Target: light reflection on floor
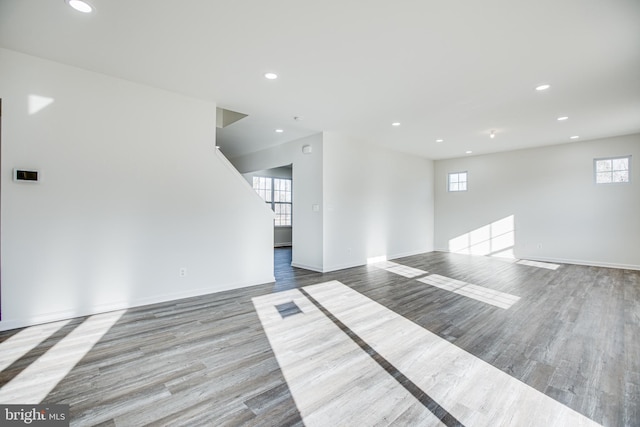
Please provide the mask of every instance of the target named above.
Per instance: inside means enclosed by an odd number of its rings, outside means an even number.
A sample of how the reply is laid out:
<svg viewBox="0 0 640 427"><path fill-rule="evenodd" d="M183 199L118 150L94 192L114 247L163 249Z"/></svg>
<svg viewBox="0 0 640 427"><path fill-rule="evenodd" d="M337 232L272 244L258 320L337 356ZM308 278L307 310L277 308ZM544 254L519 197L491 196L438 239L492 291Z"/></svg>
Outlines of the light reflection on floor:
<svg viewBox="0 0 640 427"><path fill-rule="evenodd" d="M0 404L40 404L55 387L76 365L110 329L120 318L125 310L111 312L90 316L40 357L23 370L0 389ZM57 321L51 328L60 328Z"/></svg>
<svg viewBox="0 0 640 427"><path fill-rule="evenodd" d="M594 426L598 424L363 295L337 281L332 281L303 288L319 305L415 384L449 414L465 426L525 425ZM254 305L305 424L311 426L364 424L442 425L439 420L396 381L393 376L383 369L338 326L298 289L253 298ZM283 318L274 306L293 302L302 312Z"/></svg>

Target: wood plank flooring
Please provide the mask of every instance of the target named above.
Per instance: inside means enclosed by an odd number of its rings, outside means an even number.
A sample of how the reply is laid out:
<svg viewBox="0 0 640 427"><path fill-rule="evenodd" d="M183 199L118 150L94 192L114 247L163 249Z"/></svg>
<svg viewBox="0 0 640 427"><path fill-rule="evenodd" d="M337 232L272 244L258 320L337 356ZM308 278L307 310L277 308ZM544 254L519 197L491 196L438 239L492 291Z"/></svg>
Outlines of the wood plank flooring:
<svg viewBox="0 0 640 427"><path fill-rule="evenodd" d="M640 272L563 264L556 271L494 259L435 252L394 260L398 264L427 272L422 277L407 277L371 265L325 274L290 267L291 249L282 248L275 251L275 283L127 310L98 342L43 400L48 404L71 404L72 426L196 425L235 426L239 425L280 426L305 424L252 301L256 297L336 280L492 366L597 423L607 426L640 426ZM88 319L78 318L41 332L41 340L31 341L39 330L31 328L0 333L0 396L6 386L15 382L40 357L52 351ZM521 298L506 309L418 281L431 273ZM340 397L346 405L364 397L356 393ZM22 394L39 383L26 381ZM496 425L504 424L505 420L496 419Z"/></svg>

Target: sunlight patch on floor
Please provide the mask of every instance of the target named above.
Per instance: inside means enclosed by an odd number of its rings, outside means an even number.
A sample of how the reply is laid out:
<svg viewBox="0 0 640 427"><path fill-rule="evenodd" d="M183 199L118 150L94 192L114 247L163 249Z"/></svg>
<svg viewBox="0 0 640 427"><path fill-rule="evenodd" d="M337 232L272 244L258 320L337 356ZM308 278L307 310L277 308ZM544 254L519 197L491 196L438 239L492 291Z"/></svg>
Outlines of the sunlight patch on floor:
<svg viewBox="0 0 640 427"><path fill-rule="evenodd" d="M505 309L508 309L520 299L520 297L505 293L481 286L472 284L458 280L435 274L433 274L416 280L426 284L486 303Z"/></svg>
<svg viewBox="0 0 640 427"><path fill-rule="evenodd" d="M0 404L40 404L61 380L62 381L77 364L109 330L120 318L126 310L112 312L90 316L39 358L31 364L0 389Z"/></svg>
<svg viewBox="0 0 640 427"><path fill-rule="evenodd" d="M0 372L6 369L18 360L71 321L69 319L64 321L54 322L30 327L23 329L0 344Z"/></svg>
<svg viewBox="0 0 640 427"><path fill-rule="evenodd" d="M374 267L382 269L392 273L400 275L404 277L411 278L423 275L429 273L423 270L407 266L390 261L384 261L372 264Z"/></svg>
<svg viewBox="0 0 640 427"><path fill-rule="evenodd" d="M556 270L561 266L558 264L536 261L524 260L520 260L516 262L517 264L530 266L552 270Z"/></svg>

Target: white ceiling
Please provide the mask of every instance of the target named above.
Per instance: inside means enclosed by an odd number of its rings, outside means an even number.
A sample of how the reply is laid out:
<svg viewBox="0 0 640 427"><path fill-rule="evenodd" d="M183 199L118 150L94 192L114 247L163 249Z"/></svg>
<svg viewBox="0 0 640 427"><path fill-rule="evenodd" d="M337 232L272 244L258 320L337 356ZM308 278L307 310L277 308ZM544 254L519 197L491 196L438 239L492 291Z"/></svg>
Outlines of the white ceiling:
<svg viewBox="0 0 640 427"><path fill-rule="evenodd" d="M464 156L467 149L477 154L567 142L572 134L581 136L578 141L640 132L640 0L465 0L325 0L312 2L301 0L186 0L90 0L96 11L88 16L72 10L61 0L0 0L0 46L87 69L216 102L218 106L250 115L220 132L225 151L230 157L321 131L343 132L361 140L434 159ZM269 70L281 76L273 82L262 77ZM533 89L543 82L553 86L544 93ZM557 116L568 115L570 120L558 123ZM493 128L497 136L492 141L487 135ZM302 122L293 121L293 116L303 116Z"/></svg>

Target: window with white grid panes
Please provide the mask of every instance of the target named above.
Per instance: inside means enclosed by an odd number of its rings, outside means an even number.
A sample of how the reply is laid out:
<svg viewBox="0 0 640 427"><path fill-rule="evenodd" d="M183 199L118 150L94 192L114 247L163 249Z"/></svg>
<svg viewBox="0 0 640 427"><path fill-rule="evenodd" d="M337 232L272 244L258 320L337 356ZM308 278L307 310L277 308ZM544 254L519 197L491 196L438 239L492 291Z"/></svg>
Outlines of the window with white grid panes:
<svg viewBox="0 0 640 427"><path fill-rule="evenodd" d="M292 222L292 180L283 178L261 177L253 177L253 188L265 201L272 209L275 213L274 222L275 226L291 226Z"/></svg>
<svg viewBox="0 0 640 427"><path fill-rule="evenodd" d="M455 172L448 174L448 191L451 192L467 191L467 172Z"/></svg>
<svg viewBox="0 0 640 427"><path fill-rule="evenodd" d="M270 203L272 202L272 178L266 177L253 177L253 187L256 192L262 197L265 202Z"/></svg>
<svg viewBox="0 0 640 427"><path fill-rule="evenodd" d="M620 156L622 157L617 157L594 159L594 170L595 182L598 184L630 183L630 164L631 156Z"/></svg>

